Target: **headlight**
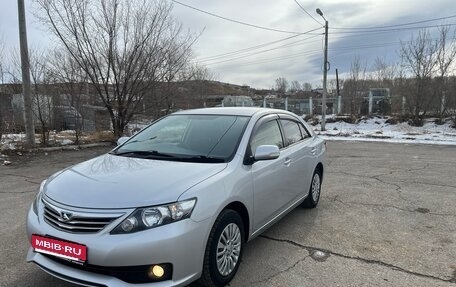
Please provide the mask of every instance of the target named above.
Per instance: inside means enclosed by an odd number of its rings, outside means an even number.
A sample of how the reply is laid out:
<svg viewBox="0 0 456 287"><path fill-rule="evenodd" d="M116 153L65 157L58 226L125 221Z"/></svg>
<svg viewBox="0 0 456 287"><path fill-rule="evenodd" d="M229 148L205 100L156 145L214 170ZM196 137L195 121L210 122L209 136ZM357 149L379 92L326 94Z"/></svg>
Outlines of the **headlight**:
<svg viewBox="0 0 456 287"><path fill-rule="evenodd" d="M116 227L111 232L111 234L118 234L131 233L152 228L182 220L190 217L191 214L196 203L196 198L188 200L182 201L165 205L159 206L140 208L136 209L131 215L124 220Z"/></svg>
<svg viewBox="0 0 456 287"><path fill-rule="evenodd" d="M38 205L40 200L41 200L43 189L44 191L44 185L46 184L46 180L43 180L41 184L36 197L32 204L32 209L35 214L38 215Z"/></svg>

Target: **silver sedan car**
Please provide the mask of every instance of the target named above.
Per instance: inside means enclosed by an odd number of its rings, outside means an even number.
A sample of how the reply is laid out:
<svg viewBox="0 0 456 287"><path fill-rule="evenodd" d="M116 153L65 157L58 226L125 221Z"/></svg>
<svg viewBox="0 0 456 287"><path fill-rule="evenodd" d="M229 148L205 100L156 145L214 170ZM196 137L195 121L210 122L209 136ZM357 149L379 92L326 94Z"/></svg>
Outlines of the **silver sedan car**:
<svg viewBox="0 0 456 287"><path fill-rule="evenodd" d="M212 108L178 112L159 119L129 139L121 138L117 147L109 153L59 171L43 182L27 216L27 232L31 247L27 255L27 261L36 263L45 272L67 281L86 286L184 286L196 280L203 286L224 286L234 277L239 267L245 243L253 239L298 205L311 208L318 204L323 176L326 145L301 118L287 111L258 108Z"/></svg>

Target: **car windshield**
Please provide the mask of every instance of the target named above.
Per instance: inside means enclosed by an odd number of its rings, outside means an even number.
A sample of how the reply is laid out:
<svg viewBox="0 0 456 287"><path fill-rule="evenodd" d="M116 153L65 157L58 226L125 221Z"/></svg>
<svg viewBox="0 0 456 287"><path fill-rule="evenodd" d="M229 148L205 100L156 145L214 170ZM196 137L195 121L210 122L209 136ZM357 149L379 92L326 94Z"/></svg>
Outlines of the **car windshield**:
<svg viewBox="0 0 456 287"><path fill-rule="evenodd" d="M130 139L112 153L116 155L167 160L206 162L225 162L229 161L235 152L246 125L250 118L242 116L222 115L170 115L154 123Z"/></svg>

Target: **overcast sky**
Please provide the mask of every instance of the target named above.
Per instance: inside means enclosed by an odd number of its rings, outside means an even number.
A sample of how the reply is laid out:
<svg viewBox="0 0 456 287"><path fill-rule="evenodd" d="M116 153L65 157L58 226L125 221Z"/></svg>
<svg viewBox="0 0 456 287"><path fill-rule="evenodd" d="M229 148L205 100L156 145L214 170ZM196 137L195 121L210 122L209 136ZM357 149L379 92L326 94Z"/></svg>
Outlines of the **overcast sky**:
<svg viewBox="0 0 456 287"><path fill-rule="evenodd" d="M323 58L323 26L310 17L292 0L232 0L228 1L210 0L179 0L184 3L211 13L242 22L277 30L302 33L315 29L319 29L311 33L301 35L264 30L234 23L196 11L178 4L174 4L174 15L185 27L196 33L203 32L194 48L197 61L207 65L217 76L217 80L238 84L245 84L258 88L272 88L277 77L284 77L289 81L310 82L315 87L321 85ZM328 78L335 78L335 68L343 75L349 71L351 60L357 55L371 67L376 57L384 58L389 62L396 61L400 42L410 40L412 34L417 34L419 29L379 32L360 30L340 30L335 28L359 28L394 25L456 15L456 6L453 0L381 0L321 0L313 1L297 0L316 20L322 22L322 18L315 12L315 8L320 8L329 22L329 61L331 65ZM0 6L0 31L8 49L18 48L17 1L9 0L2 0ZM29 47L50 46L53 40L41 27L31 12L33 6L30 0L26 0ZM398 26L394 28L430 26L441 24L456 24L456 17L443 20L423 23L410 26ZM287 38L291 39L244 52L213 58L207 58ZM436 28L428 28L431 33L435 32Z"/></svg>

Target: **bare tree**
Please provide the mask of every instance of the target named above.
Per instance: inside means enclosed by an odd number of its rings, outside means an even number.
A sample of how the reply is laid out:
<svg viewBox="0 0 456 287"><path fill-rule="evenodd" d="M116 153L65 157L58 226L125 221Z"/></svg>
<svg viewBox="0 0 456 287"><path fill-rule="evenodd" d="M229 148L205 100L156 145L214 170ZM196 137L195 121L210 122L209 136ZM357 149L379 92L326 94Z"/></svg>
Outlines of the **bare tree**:
<svg viewBox="0 0 456 287"><path fill-rule="evenodd" d="M290 87L290 92L295 93L296 93L302 90L302 86L301 85L298 81L294 80L296 81L292 81Z"/></svg>
<svg viewBox="0 0 456 287"><path fill-rule="evenodd" d="M312 84L311 84L307 82L306 82L302 84L302 87L304 91L310 92L312 89Z"/></svg>
<svg viewBox="0 0 456 287"><path fill-rule="evenodd" d="M391 87L392 83L392 82L396 76L397 72L397 66L394 64L388 64L385 58L377 57L375 60L373 67L374 73L374 79L381 83L382 84L388 86L386 87Z"/></svg>
<svg viewBox="0 0 456 287"><path fill-rule="evenodd" d="M4 39L2 35L0 33L0 84L6 83L5 82L4 76L5 71L4 64L5 59L4 54L5 50L4 43Z"/></svg>
<svg viewBox="0 0 456 287"><path fill-rule="evenodd" d="M4 84L4 40L2 35L0 33L0 84ZM3 135L4 127L4 113L2 107L0 107L0 142L1 140ZM0 90L0 93L3 92L1 88Z"/></svg>
<svg viewBox="0 0 456 287"><path fill-rule="evenodd" d="M30 70L32 85L32 96L33 106L32 110L34 115L35 121L39 123L36 126L40 129L41 139L41 145L48 146L50 128L53 123L53 101L52 97L49 93L49 85L51 84L49 72L48 55L46 51L34 50L30 50Z"/></svg>
<svg viewBox="0 0 456 287"><path fill-rule="evenodd" d="M186 80L191 80L193 83L193 89L197 92L193 95L187 95L187 97L192 98L197 101L201 107L204 103L205 96L209 95L208 94L207 86L207 82L216 80L217 76L214 72L207 68L205 65L195 64L188 67L188 69L183 70L183 75L181 75L181 79L185 81Z"/></svg>
<svg viewBox="0 0 456 287"><path fill-rule="evenodd" d="M425 30L419 32L418 36L410 41L401 43L401 47L400 54L404 61L406 71L412 75L414 84L411 86L406 95L412 117L413 124L420 126L422 125L424 116L425 116L430 106L432 99L432 93L431 88L432 78L437 62L436 57L438 49L438 45L430 39L430 34Z"/></svg>
<svg viewBox="0 0 456 287"><path fill-rule="evenodd" d="M178 81L186 80L188 76L185 72L189 64L191 55L189 52L190 45L186 46L178 46L174 49L171 49L169 53L166 54L166 57L163 72L164 91L160 100L165 109L165 113L168 114L174 106L174 101L178 96L179 90L175 82Z"/></svg>
<svg viewBox="0 0 456 287"><path fill-rule="evenodd" d="M51 82L48 51L41 49L30 49L29 56L30 65L32 106L33 121L37 130L40 130L41 145L48 146L49 135L50 129L53 125L53 99L50 93L50 86ZM17 83L21 83L21 63L20 56L17 50L13 50L11 54L8 72L12 82Z"/></svg>
<svg viewBox="0 0 456 287"><path fill-rule="evenodd" d="M439 29L439 37L437 41L436 66L437 64L436 86L433 90L437 93L437 97L442 104L443 109L441 109L440 114L441 120L446 111L448 106L449 100L445 98L449 93L448 77L452 71L453 65L455 61L456 53L456 45L454 41L449 41L450 39L454 40L456 36L456 32L453 32L453 36L449 38L450 28L449 26L440 26Z"/></svg>
<svg viewBox="0 0 456 287"><path fill-rule="evenodd" d="M287 79L283 77L280 77L275 80L275 88L278 93L282 96L283 96L288 89L289 85Z"/></svg>
<svg viewBox="0 0 456 287"><path fill-rule="evenodd" d="M84 119L83 105L89 102L89 83L87 82L88 78L83 70L71 56L64 50L57 49L53 51L49 60L50 64L50 70L49 72L53 82L55 83L55 89L59 96L59 104L59 109L55 112L55 116L60 120L55 122L61 128L70 128L75 130L75 144L79 145L84 125ZM69 118L69 122L67 127L66 119L67 115Z"/></svg>
<svg viewBox="0 0 456 287"><path fill-rule="evenodd" d="M217 76L215 73L205 66L197 64L194 65L189 67L189 69L184 71L186 74L183 78L191 80L195 80L210 81L216 80Z"/></svg>
<svg viewBox="0 0 456 287"><path fill-rule="evenodd" d="M188 33L183 33L182 28L171 15L172 4L167 1L119 0L98 0L94 1L84 0L77 1L69 0L36 0L40 9L39 18L57 37L79 66L84 70L98 95L109 113L111 119L114 135L119 138L123 133L125 128L139 108L145 95L151 95L150 91L156 87L156 83L161 81L166 74L163 70L170 53L182 48L188 51L192 36Z"/></svg>
<svg viewBox="0 0 456 287"><path fill-rule="evenodd" d="M360 56L356 56L351 63L350 74L349 79L345 80L343 88L344 95L348 98L349 102L347 106L350 108L350 114L353 116L359 115L363 97L363 96L367 88L365 83L366 77L367 63L361 61Z"/></svg>

